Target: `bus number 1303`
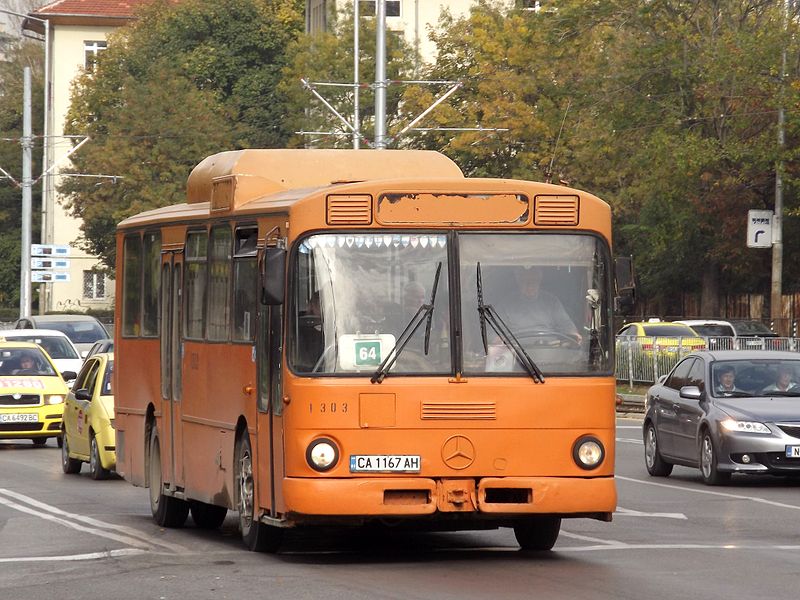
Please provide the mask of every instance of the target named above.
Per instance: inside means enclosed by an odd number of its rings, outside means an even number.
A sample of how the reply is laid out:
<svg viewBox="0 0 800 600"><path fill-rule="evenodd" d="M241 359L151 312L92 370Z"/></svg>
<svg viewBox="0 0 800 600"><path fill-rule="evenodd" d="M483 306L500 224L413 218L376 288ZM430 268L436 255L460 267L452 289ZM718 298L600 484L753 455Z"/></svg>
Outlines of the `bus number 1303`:
<svg viewBox="0 0 800 600"><path fill-rule="evenodd" d="M320 403L317 405L313 403L309 403L309 412L313 415L316 406L317 412L321 414L330 413L338 413L336 412L347 413L348 411L348 403L342 403L340 404L333 402L329 403Z"/></svg>

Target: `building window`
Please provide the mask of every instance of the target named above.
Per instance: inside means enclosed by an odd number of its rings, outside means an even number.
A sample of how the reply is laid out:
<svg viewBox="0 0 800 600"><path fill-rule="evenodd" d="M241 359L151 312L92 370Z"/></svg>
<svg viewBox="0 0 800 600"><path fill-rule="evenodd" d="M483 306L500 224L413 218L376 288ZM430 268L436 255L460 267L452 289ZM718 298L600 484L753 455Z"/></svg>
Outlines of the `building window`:
<svg viewBox="0 0 800 600"><path fill-rule="evenodd" d="M98 54L107 49L107 43L104 41L85 41L84 45L85 63L84 67L87 72L94 72L94 70Z"/></svg>
<svg viewBox="0 0 800 600"><path fill-rule="evenodd" d="M360 14L363 16L371 16L376 14L377 10L377 2L374 0L360 0ZM401 0L386 0L386 17L398 17L402 14L400 10L401 4Z"/></svg>
<svg viewBox="0 0 800 600"><path fill-rule="evenodd" d="M327 27L327 21L326 17L327 13L327 4L326 0L309 0L307 3L306 25L307 33L314 33L326 31Z"/></svg>
<svg viewBox="0 0 800 600"><path fill-rule="evenodd" d="M87 299L105 299L105 275L101 272L93 270L83 271L83 297Z"/></svg>

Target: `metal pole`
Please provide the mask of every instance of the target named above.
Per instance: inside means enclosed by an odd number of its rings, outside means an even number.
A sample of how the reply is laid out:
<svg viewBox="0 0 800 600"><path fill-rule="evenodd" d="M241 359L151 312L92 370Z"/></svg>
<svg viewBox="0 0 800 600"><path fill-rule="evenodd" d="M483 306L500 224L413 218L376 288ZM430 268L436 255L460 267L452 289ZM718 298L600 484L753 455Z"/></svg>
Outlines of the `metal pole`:
<svg viewBox="0 0 800 600"><path fill-rule="evenodd" d="M32 110L31 101L31 74L30 67L24 67L23 119L23 136L21 141L23 150L22 165L22 212L21 235L21 268L20 291L20 318L29 317L31 308L31 220L32 204L31 199L32 177L32 138L31 115Z"/></svg>
<svg viewBox="0 0 800 600"><path fill-rule="evenodd" d="M49 244L53 238L50 228L52 210L49 205L51 196L49 186L50 178L48 173L50 129L49 123L50 103L50 59L49 20L44 20L45 36L45 48L44 79L43 84L44 88L43 123L42 178L41 210L42 214L41 237L41 244ZM41 283L39 289L40 293L39 304L39 313L44 314L49 309L50 293L49 284Z"/></svg>
<svg viewBox="0 0 800 600"><path fill-rule="evenodd" d="M783 165L783 155L785 144L785 129L784 92L787 64L786 44L783 45L780 90L781 97L778 110L778 159L776 163L775 194L773 228L771 299L770 304L771 319L782 324L782 262L783 254L782 231L783 203L783 183L782 179ZM785 12L788 19L788 0Z"/></svg>
<svg viewBox="0 0 800 600"><path fill-rule="evenodd" d="M376 29L375 102L375 149L385 149L387 144L386 137L386 68L385 27L386 7L385 0L377 0Z"/></svg>
<svg viewBox="0 0 800 600"><path fill-rule="evenodd" d="M353 144L353 149L359 149L360 145L360 130L359 83L359 39L360 17L360 0L354 0L354 121Z"/></svg>

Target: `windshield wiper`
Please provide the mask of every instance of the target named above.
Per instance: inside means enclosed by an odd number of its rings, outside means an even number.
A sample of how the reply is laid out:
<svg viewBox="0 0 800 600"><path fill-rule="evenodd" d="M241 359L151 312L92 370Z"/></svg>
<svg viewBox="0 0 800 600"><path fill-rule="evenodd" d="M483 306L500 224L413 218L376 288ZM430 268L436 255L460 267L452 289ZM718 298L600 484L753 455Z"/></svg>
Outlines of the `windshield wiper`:
<svg viewBox="0 0 800 600"><path fill-rule="evenodd" d="M436 271L432 288L430 302L422 304L401 333L394 347L378 367L370 379L371 383L381 383L397 360L400 354L421 324L427 317L424 346L424 352L427 356L429 347L429 340L434 304L442 265L439 261Z"/></svg>
<svg viewBox="0 0 800 600"><path fill-rule="evenodd" d="M478 309L480 321L481 335L485 353L489 354L486 329L487 322L505 345L513 351L517 359L535 383L544 383L544 377L542 372L527 353L519 341L492 306L484 304L483 297L481 270L480 262L477 262L477 293Z"/></svg>

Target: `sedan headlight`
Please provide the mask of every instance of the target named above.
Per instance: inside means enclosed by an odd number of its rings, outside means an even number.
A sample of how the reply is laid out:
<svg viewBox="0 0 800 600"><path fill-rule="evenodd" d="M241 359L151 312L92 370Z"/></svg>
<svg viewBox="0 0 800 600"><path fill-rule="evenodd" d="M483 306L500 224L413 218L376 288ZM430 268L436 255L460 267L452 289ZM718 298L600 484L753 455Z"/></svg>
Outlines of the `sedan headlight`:
<svg viewBox="0 0 800 600"><path fill-rule="evenodd" d="M727 419L721 422L721 426L726 430L732 432L737 432L761 434L770 434L772 433L768 426L760 422L744 421L739 421L732 419Z"/></svg>
<svg viewBox="0 0 800 600"><path fill-rule="evenodd" d="M53 405L60 404L64 402L64 397L61 395L45 395L45 403L49 405Z"/></svg>

